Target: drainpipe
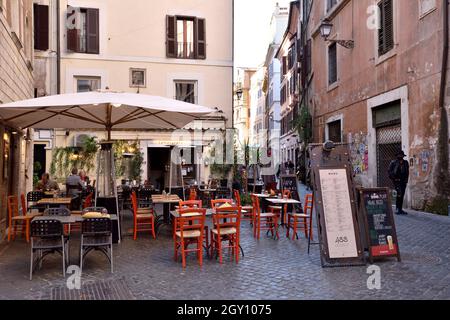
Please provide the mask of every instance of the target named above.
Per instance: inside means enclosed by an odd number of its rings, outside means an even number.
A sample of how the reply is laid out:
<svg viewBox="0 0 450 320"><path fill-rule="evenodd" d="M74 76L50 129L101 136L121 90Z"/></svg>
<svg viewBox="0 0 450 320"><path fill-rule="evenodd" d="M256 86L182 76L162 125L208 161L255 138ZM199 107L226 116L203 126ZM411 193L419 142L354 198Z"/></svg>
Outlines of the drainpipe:
<svg viewBox="0 0 450 320"><path fill-rule="evenodd" d="M61 94L61 41L60 36L61 38L60 15L60 0L56 0L56 11L57 11L56 15L57 41L57 70L57 94Z"/></svg>
<svg viewBox="0 0 450 320"><path fill-rule="evenodd" d="M438 136L437 162L436 175L436 189L438 196L447 197L450 192L449 169L449 159L448 136L448 121L445 103L445 96L447 80L449 47L449 7L448 0L443 0L443 50L442 65L440 91L439 104L441 112L440 116L441 118Z"/></svg>

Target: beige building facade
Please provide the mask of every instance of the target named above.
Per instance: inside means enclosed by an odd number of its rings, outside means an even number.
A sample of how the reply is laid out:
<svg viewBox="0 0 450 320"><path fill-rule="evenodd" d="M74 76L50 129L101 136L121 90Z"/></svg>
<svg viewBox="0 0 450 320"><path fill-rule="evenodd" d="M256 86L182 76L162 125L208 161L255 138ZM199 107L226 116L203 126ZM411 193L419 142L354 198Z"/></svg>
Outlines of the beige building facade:
<svg viewBox="0 0 450 320"><path fill-rule="evenodd" d="M32 0L0 0L0 104L25 99L32 98L34 94L33 77L33 32L32 28L33 16ZM18 195L26 190L27 185L31 185L32 177L32 168L29 163L25 163L25 157L32 147L28 140L23 138L28 133L11 128L0 122L0 211L0 241L8 225L7 216L7 196L12 195Z"/></svg>
<svg viewBox="0 0 450 320"><path fill-rule="evenodd" d="M97 90L107 90L138 93L167 97L219 109L218 113L206 119L200 119L187 127L187 135L193 137L192 128L203 130L205 137L197 142L201 150L195 161L200 162L208 153L208 144L226 129L232 127L233 79L233 1L225 0L210 1L204 0L183 0L159 1L135 0L127 3L117 0L60 0L59 13L55 0L34 0L35 4L44 12L42 25L49 25L49 31L45 31L43 46L35 52L37 74L36 83L38 95L50 95L58 93L70 93ZM153 149L169 148L177 143L181 137L172 137L173 132L149 129L144 132L114 132L111 138L123 140L139 140L144 159L142 181L149 179L152 171L149 158ZM80 132L44 131L35 136L36 142L50 149L55 146L71 145ZM195 175L190 177L194 180L208 180L208 168L198 165ZM100 139L104 138L104 132L83 132L83 134L95 135ZM57 33L59 15L60 48L58 52ZM47 150L47 164L48 169L51 150ZM51 35L47 47L45 37ZM191 140L184 134L181 139ZM58 56L61 65L58 69Z"/></svg>

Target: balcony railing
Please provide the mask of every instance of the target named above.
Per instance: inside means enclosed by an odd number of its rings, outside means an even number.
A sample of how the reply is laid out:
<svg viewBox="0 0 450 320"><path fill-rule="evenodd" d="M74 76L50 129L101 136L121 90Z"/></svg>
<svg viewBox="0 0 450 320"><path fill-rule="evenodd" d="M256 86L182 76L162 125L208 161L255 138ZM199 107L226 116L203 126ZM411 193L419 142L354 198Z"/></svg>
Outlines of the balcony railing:
<svg viewBox="0 0 450 320"><path fill-rule="evenodd" d="M194 47L194 43L192 42L177 42L177 56L178 58L193 59L195 58Z"/></svg>

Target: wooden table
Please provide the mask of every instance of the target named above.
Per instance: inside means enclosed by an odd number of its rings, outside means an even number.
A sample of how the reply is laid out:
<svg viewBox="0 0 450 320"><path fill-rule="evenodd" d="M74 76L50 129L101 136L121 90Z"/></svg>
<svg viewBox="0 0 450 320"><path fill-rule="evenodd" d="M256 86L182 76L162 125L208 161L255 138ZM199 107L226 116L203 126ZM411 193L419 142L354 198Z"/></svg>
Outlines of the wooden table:
<svg viewBox="0 0 450 320"><path fill-rule="evenodd" d="M285 212L286 210L285 205L291 204L292 205L297 204L301 204L301 202L293 199L286 199L274 198L270 198L266 200L276 205L281 205L282 208L281 213L282 213L281 220L281 226L284 226L284 218L287 213Z"/></svg>
<svg viewBox="0 0 450 320"><path fill-rule="evenodd" d="M38 205L42 205L46 207L46 208L53 207L69 207L73 199L71 198L43 198L37 202Z"/></svg>
<svg viewBox="0 0 450 320"><path fill-rule="evenodd" d="M170 205L178 204L181 200L178 195L171 195L167 196L161 195L152 195L152 200L153 204L163 204L163 215L157 217L155 222L157 230L164 224L169 225L171 224L170 207Z"/></svg>

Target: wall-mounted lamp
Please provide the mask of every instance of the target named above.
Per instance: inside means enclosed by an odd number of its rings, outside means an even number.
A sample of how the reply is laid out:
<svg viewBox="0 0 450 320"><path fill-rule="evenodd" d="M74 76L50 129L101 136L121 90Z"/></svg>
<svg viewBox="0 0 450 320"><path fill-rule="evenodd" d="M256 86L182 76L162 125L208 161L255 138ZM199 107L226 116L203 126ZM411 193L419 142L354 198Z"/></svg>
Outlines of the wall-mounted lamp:
<svg viewBox="0 0 450 320"><path fill-rule="evenodd" d="M333 27L333 25L329 20L325 19L326 20L323 20L320 26L320 32L325 41L330 41L328 42L336 43L348 49L353 49L355 45L354 40L330 40L328 39L331 34Z"/></svg>
<svg viewBox="0 0 450 320"><path fill-rule="evenodd" d="M240 101L241 100L243 95L243 91L242 88L240 88L236 91L237 99Z"/></svg>

